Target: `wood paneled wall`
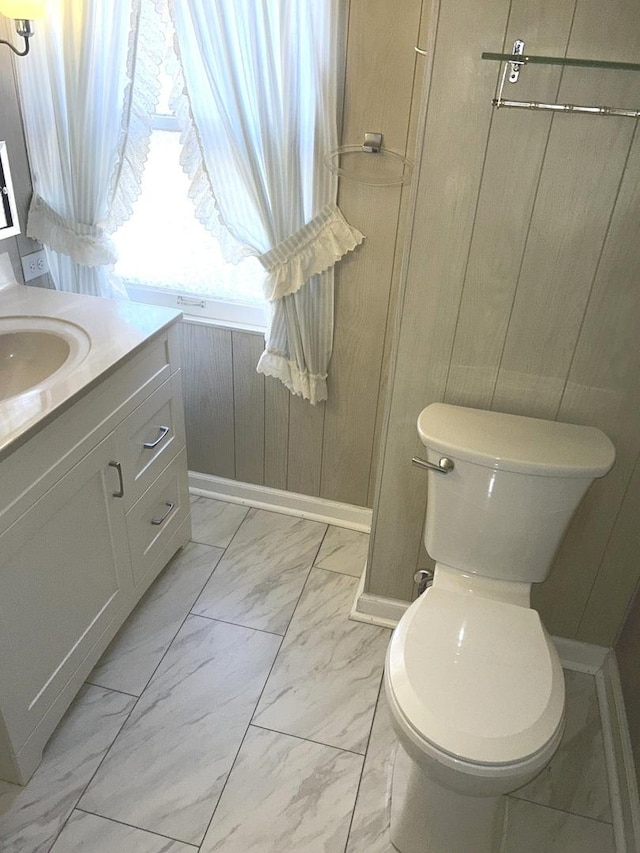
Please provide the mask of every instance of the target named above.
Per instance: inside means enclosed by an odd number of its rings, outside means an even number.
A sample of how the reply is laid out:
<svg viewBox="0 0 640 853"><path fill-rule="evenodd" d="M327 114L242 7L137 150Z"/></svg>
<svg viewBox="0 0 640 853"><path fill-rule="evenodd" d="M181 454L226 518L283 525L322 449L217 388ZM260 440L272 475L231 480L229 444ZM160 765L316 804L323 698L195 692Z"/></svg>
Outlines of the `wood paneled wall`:
<svg viewBox="0 0 640 853"><path fill-rule="evenodd" d="M631 119L499 110L490 107L499 72L498 64L480 60L481 52L510 50L515 38L523 38L530 53L639 61L638 4L633 0L511 0L440 0L425 122L421 130L421 163L414 201L413 231L407 256L401 323L394 356L388 426L382 438L383 455L366 586L369 593L409 600L413 593L412 573L428 561L421 542L427 497L425 475L410 465L411 455L421 451L415 426L419 411L430 402L440 401L599 426L610 435L618 450L614 471L591 488L562 544L549 580L535 591L534 600L552 633L607 645L614 643L640 574L637 519L640 506L640 242L637 235L640 206L640 130ZM631 72L530 65L505 97L638 108L639 74Z"/></svg>
<svg viewBox="0 0 640 853"><path fill-rule="evenodd" d="M369 507L373 499L374 463L383 412L383 396L403 237L402 227L409 192L402 187L372 187L343 179L338 201L347 219L367 236L365 243L336 266L335 331L327 403L313 407L298 398L292 398L276 380L255 374L255 365L264 344L260 335L184 323L182 329L188 455L191 470ZM342 144L361 144L365 131L383 132L385 147L404 154L413 152L424 60L413 51L427 25L422 0L403 0L400 8L387 0L350 0L349 7Z"/></svg>

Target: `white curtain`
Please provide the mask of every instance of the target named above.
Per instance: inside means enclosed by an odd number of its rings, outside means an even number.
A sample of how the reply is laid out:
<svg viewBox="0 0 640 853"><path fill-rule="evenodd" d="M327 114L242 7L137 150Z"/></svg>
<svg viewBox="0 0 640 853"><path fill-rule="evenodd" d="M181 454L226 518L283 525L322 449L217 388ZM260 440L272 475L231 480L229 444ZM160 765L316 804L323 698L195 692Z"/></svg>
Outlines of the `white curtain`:
<svg viewBox="0 0 640 853"><path fill-rule="evenodd" d="M223 237L232 235L237 255L248 252L259 257L268 273L265 294L271 305L271 320L258 371L279 378L291 391L316 403L327 398L326 382L333 337L333 265L364 238L346 222L336 204L336 177L322 164L326 153L337 146L337 119L341 55L340 0L168 0L184 81L183 113L188 113L183 163L193 177L192 192L203 224Z"/></svg>
<svg viewBox="0 0 640 853"><path fill-rule="evenodd" d="M46 17L37 23L31 54L16 63L34 190L27 226L27 234L45 245L54 285L60 289L101 296L127 296L111 269L117 255L109 234L130 215L132 203L137 196L151 133L150 118L159 93L158 72L163 42L156 11L147 0L113 0L106 2L71 0L48 0ZM139 43L140 32L146 37Z"/></svg>

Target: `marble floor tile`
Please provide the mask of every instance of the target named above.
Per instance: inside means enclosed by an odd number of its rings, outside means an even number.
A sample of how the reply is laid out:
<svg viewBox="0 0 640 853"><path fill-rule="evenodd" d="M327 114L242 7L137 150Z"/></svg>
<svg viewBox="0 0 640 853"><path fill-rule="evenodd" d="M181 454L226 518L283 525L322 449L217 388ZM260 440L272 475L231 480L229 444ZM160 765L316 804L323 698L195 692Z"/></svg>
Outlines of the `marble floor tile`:
<svg viewBox="0 0 640 853"><path fill-rule="evenodd" d="M609 797L606 762L600 716L594 676L588 674L565 670L566 692L566 729L559 749L547 767L530 783L512 795L519 798L583 816L610 823L612 819Z"/></svg>
<svg viewBox="0 0 640 853"><path fill-rule="evenodd" d="M266 730L250 727L215 813L201 849L202 853L280 853L285 850L300 853L319 853L343 851L362 767L362 758L351 753Z"/></svg>
<svg viewBox="0 0 640 853"><path fill-rule="evenodd" d="M190 615L184 624L79 804L79 808L191 844L200 843L250 720L252 713L280 644L280 637Z"/></svg>
<svg viewBox="0 0 640 853"><path fill-rule="evenodd" d="M326 525L282 514L253 509L248 514L193 609L195 614L275 633L284 634L326 529Z"/></svg>
<svg viewBox="0 0 640 853"><path fill-rule="evenodd" d="M79 693L46 746L41 764L27 785L22 787L0 781L0 850L4 853L48 853L53 841L75 806L82 792L132 709L135 700L131 697L92 686L84 686Z"/></svg>
<svg viewBox="0 0 640 853"><path fill-rule="evenodd" d="M348 615L357 587L357 579L320 569L313 568L260 701L253 722L261 726L363 754L366 747L380 684L390 632L386 629L348 620Z"/></svg>
<svg viewBox="0 0 640 853"><path fill-rule="evenodd" d="M73 814L52 848L50 853L104 853L197 853L197 847L178 842L132 827L77 810Z"/></svg>
<svg viewBox="0 0 640 853"><path fill-rule="evenodd" d="M367 558L369 539L368 534L333 526L329 526L327 533L322 543L315 565L320 568L346 574L360 578L363 572Z"/></svg>
<svg viewBox="0 0 640 853"><path fill-rule="evenodd" d="M217 547L226 548L229 544L249 510L246 506L219 501L210 498L191 496L192 527L192 541Z"/></svg>
<svg viewBox="0 0 640 853"><path fill-rule="evenodd" d="M223 549L191 543L178 553L151 586L122 627L88 678L90 683L136 695L140 695L211 574L223 553Z"/></svg>
<svg viewBox="0 0 640 853"><path fill-rule="evenodd" d="M376 711L362 777L357 799L346 853L397 853L389 838L389 829L392 775L397 740L391 725L391 720L383 689L382 688Z"/></svg>
<svg viewBox="0 0 640 853"><path fill-rule="evenodd" d="M505 832L501 853L616 853L612 825L517 799L508 798Z"/></svg>

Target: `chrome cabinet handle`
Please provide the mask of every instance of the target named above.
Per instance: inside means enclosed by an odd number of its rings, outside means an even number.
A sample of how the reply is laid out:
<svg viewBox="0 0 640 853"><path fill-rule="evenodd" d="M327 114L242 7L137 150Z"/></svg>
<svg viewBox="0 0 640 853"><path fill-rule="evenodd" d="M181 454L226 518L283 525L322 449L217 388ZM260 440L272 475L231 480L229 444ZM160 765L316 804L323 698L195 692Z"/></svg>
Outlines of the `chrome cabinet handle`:
<svg viewBox="0 0 640 853"><path fill-rule="evenodd" d="M170 426L159 426L160 433L159 437L155 441L149 442L145 442L142 446L146 449L151 449L156 447L167 435L170 431Z"/></svg>
<svg viewBox="0 0 640 853"><path fill-rule="evenodd" d="M151 518L151 524L157 526L162 524L168 517L174 508L175 506L174 502L168 501L164 504L167 508L165 513L162 517L158 518Z"/></svg>
<svg viewBox="0 0 640 853"><path fill-rule="evenodd" d="M107 465L116 469L118 473L119 479L119 483L120 487L119 491L112 493L112 496L118 498L124 498L124 486L122 468L120 462L110 461Z"/></svg>
<svg viewBox="0 0 640 853"><path fill-rule="evenodd" d="M454 469L454 461L446 457L440 458L438 465L422 459L418 457L412 457L412 463L418 467L429 470L432 470L438 473L447 474Z"/></svg>

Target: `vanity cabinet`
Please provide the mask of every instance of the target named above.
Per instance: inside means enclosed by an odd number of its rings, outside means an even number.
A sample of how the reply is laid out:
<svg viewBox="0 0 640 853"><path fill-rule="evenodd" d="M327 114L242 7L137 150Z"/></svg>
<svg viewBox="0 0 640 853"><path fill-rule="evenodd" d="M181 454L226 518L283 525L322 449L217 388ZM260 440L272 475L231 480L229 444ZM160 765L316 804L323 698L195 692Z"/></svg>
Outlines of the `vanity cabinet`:
<svg viewBox="0 0 640 853"><path fill-rule="evenodd" d="M59 720L113 636L151 582L175 552L191 537L181 380L174 325L157 336L0 463L0 778L25 785L40 761L43 748Z"/></svg>

